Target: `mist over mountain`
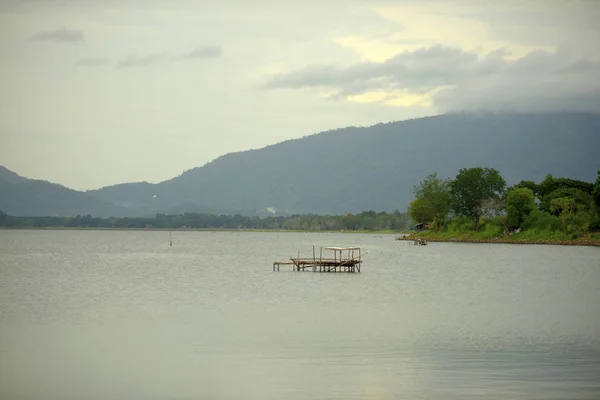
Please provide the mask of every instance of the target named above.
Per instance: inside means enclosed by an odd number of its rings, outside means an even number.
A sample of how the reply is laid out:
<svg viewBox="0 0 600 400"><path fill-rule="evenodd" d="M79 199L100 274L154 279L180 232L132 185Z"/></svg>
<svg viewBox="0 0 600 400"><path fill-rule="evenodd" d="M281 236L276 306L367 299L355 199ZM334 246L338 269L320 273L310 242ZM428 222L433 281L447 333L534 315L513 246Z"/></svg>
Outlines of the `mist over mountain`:
<svg viewBox="0 0 600 400"><path fill-rule="evenodd" d="M405 211L413 195L413 186L433 171L442 177L454 177L460 168L480 165L497 168L510 185L524 179L538 181L548 174L593 182L600 165L600 115L587 113L561 113L527 114L481 112L483 113L451 114L375 125L368 127L351 127L333 130L279 143L260 149L226 154L203 166L186 171L178 177L156 184L146 182L122 184L84 192L69 191L74 207L72 212L66 206L59 209L71 215L79 213L84 203L89 202L90 213L97 216L121 213L132 216L190 212L235 213L258 215L301 213L342 214L366 210L387 211ZM27 206L25 199L34 195L33 189L13 194L9 203L2 194L0 209L12 215L48 214L47 204L52 202L51 196ZM0 178L2 193L12 178ZM21 202L21 208L14 205Z"/></svg>

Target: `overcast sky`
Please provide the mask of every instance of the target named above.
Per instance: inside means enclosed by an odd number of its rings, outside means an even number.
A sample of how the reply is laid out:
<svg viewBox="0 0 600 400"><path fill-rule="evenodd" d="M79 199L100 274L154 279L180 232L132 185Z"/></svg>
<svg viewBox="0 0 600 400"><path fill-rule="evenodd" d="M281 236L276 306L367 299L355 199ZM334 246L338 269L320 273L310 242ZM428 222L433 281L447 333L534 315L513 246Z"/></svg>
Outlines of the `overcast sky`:
<svg viewBox="0 0 600 400"><path fill-rule="evenodd" d="M543 1L289 0L0 0L0 164L24 176L54 181L76 189L89 189L124 182L165 180L229 152L250 149L335 128L353 125L368 125L453 111L480 109L533 111L576 110L600 112L600 1Z"/></svg>

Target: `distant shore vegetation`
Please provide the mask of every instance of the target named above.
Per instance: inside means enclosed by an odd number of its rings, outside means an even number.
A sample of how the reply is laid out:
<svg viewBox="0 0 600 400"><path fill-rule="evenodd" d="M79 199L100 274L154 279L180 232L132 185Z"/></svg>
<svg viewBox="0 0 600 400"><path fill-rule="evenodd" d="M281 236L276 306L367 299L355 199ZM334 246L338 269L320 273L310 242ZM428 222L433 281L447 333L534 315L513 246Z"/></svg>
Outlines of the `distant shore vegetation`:
<svg viewBox="0 0 600 400"><path fill-rule="evenodd" d="M421 232L417 236L428 238L433 240L484 241L562 242L569 241L600 241L600 170L594 183L566 178L558 178L549 174L542 182L522 181L508 188L499 171L492 168L475 167L461 169L454 179L442 179L435 173L430 174L414 188L415 199L410 203L409 213Z"/></svg>
<svg viewBox="0 0 600 400"><path fill-rule="evenodd" d="M234 215L220 215L196 213L188 213L173 215L157 214L153 217L125 218L99 218L88 215L79 215L72 217L40 217L12 216L0 211L0 227L11 228L104 228L127 229L181 229L278 230L333 231L345 230L350 231L389 231L393 232L407 230L413 225L407 213L396 212L390 213L384 212L366 211L359 214L352 214L333 216L311 215L275 216L265 217L249 217L238 214Z"/></svg>
<svg viewBox="0 0 600 400"><path fill-rule="evenodd" d="M476 167L461 169L454 179L443 179L432 173L414 187L414 198L406 213L365 211L357 214L335 215L303 215L255 217L239 215L218 215L202 213L160 214L150 217L100 218L87 214L70 217L42 216L12 216L0 211L0 228L78 228L131 229L193 229L240 230L342 231L355 231L404 232L417 229L416 235L432 240L465 241L543 242L547 243L570 242L600 242L600 170L594 183L547 175L542 182L522 181L508 188L498 169Z"/></svg>

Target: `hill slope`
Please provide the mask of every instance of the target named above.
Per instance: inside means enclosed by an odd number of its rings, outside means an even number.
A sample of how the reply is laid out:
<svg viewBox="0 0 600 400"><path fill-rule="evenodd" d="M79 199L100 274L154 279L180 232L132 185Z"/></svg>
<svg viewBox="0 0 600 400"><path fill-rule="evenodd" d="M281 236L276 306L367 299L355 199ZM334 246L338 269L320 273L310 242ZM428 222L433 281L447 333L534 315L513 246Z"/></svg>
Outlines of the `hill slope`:
<svg viewBox="0 0 600 400"><path fill-rule="evenodd" d="M87 192L101 199L127 208L132 215L190 211L219 212L251 212L271 207L285 213L322 213L339 214L371 209L381 211L405 210L412 197L413 186L433 171L444 177L454 177L460 168L479 165L497 168L510 185L522 179L541 180L548 173L558 176L593 181L600 166L600 115L577 113L529 114L481 114L447 115L383 124L362 128L350 127L283 142L257 150L227 154L201 167L192 169L173 179L157 184L140 183L119 185Z"/></svg>
<svg viewBox="0 0 600 400"><path fill-rule="evenodd" d="M114 217L126 215L126 210L111 203L88 194L70 189L60 185L40 180L26 179L0 165L0 210L10 215L19 216L71 216L91 214L95 216Z"/></svg>

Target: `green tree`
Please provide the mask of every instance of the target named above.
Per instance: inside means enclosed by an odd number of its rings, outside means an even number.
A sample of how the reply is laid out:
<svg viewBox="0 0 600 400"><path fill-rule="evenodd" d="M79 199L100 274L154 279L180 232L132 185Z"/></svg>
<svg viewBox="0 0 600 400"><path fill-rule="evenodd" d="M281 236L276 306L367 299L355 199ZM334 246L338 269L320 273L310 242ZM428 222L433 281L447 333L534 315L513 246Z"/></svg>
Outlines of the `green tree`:
<svg viewBox="0 0 600 400"><path fill-rule="evenodd" d="M411 216L415 221L425 223L434 222L436 227L436 233L439 229L439 226L447 217L450 211L451 198L450 191L450 180L438 178L436 172L429 175L422 181L414 187L415 201L411 202L409 209Z"/></svg>
<svg viewBox="0 0 600 400"><path fill-rule="evenodd" d="M525 219L536 207L534 197L534 193L531 189L522 187L520 188L514 188L509 191L506 197L506 204L507 218L509 226L516 228L520 227Z"/></svg>
<svg viewBox="0 0 600 400"><path fill-rule="evenodd" d="M577 205L577 209L590 209L593 202L592 195L583 191L583 190L576 188L571 187L569 188L561 188L551 192L545 195L542 199L539 205L540 209L547 212L551 212L551 203L553 199L561 198L565 197L574 199Z"/></svg>
<svg viewBox="0 0 600 400"><path fill-rule="evenodd" d="M559 197L551 200L550 205L550 211L555 214L559 216L562 222L564 231L568 236L568 224L573 218L577 210L577 204L575 198L565 197Z"/></svg>
<svg viewBox="0 0 600 400"><path fill-rule="evenodd" d="M475 229L479 230L479 221L483 212L483 206L484 202L490 199L497 199L501 197L506 186L506 182L496 169L490 168L475 167L473 168L464 168L460 170L454 181L450 183L451 194L452 198L451 207L456 214L472 218L475 222Z"/></svg>
<svg viewBox="0 0 600 400"><path fill-rule="evenodd" d="M409 214L414 221L421 223L428 224L433 221L433 214L430 209L427 203L422 198L418 198L410 202L409 208Z"/></svg>
<svg viewBox="0 0 600 400"><path fill-rule="evenodd" d="M537 193L534 189L535 194L541 198L540 210L549 211L549 205L550 201L546 198L552 194L553 198L560 197L572 197L574 192L583 192L584 195L591 196L594 188L594 184L588 182L566 178L555 178L549 173L544 180L537 185ZM555 192L556 192L560 192L563 194L557 197Z"/></svg>
<svg viewBox="0 0 600 400"><path fill-rule="evenodd" d="M361 226L362 226L361 222L362 222L360 217L361 216L350 213L343 217L343 221L344 229L351 230L360 230Z"/></svg>
<svg viewBox="0 0 600 400"><path fill-rule="evenodd" d="M599 211L600 211L600 170L598 170L597 173L598 175L594 184L592 192L592 196L595 203Z"/></svg>
<svg viewBox="0 0 600 400"><path fill-rule="evenodd" d="M526 188L531 189L535 196L539 196L540 194L540 189L539 185L534 182L529 180L529 181L522 180L517 184L507 190L510 191L511 189L520 188Z"/></svg>

